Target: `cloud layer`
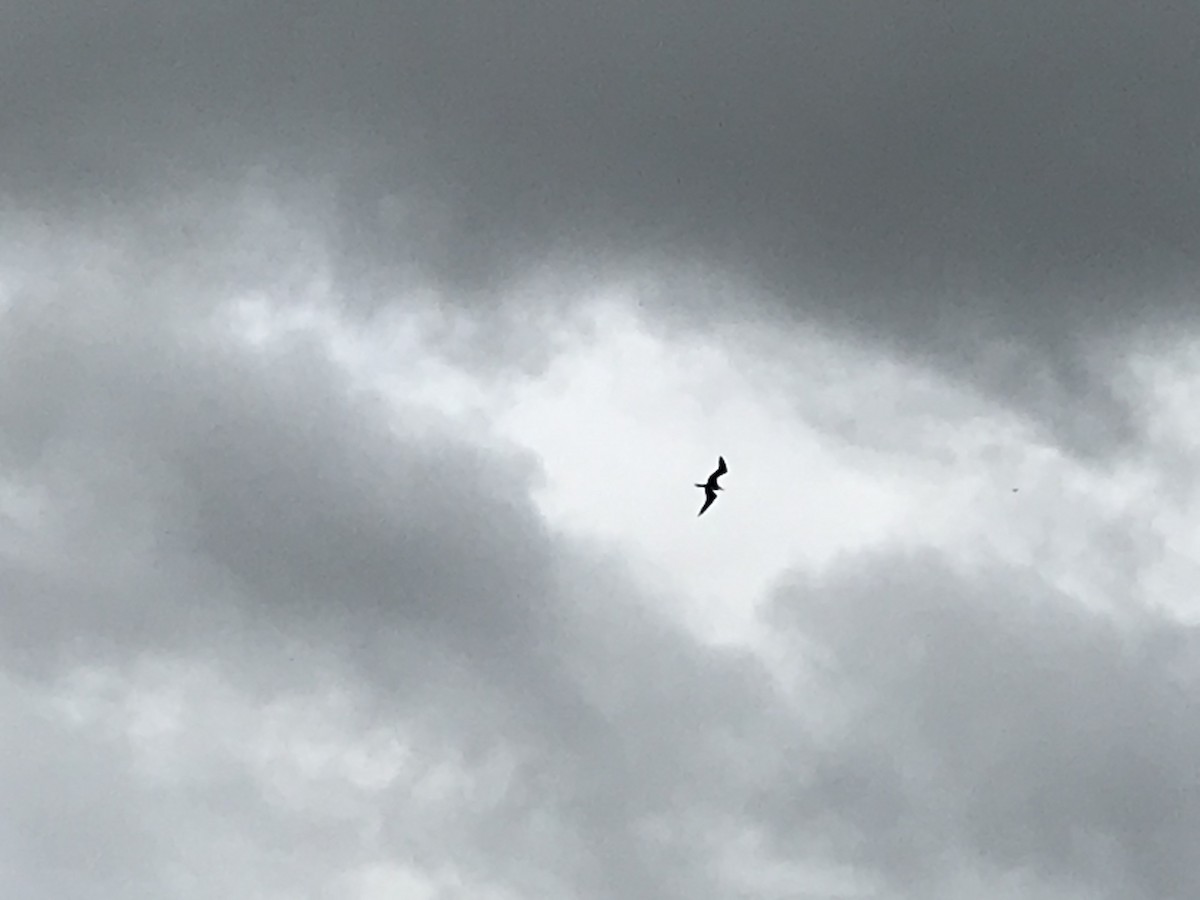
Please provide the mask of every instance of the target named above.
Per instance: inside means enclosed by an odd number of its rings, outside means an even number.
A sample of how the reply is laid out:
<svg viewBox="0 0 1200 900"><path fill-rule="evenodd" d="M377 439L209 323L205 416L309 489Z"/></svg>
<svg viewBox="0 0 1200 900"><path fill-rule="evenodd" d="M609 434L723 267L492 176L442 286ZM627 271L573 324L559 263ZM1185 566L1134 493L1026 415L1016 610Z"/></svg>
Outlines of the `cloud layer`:
<svg viewBox="0 0 1200 900"><path fill-rule="evenodd" d="M484 296L547 260L565 261L586 278L620 270L700 265L764 287L776 314L817 318L911 353L1027 408L1084 452L1133 437L1138 416L1109 391L1090 339L1191 319L1185 281L1195 270L1197 118L1191 110L1200 17L1176 5L1134 10L1120 3L1094 4L1083 12L1033 3L944 6L914 2L872 11L841 4L766 4L736 11L721 4L490 4L487 10L456 2L397 6L254 8L220 3L17 6L6 15L5 190L64 212L154 197L180 182L228 181L252 167L321 185L336 198L328 235L358 299L387 293L400 275L452 285L455 296ZM689 319L747 316L744 303L696 304L671 292L670 302L695 308Z"/></svg>
<svg viewBox="0 0 1200 900"><path fill-rule="evenodd" d="M1191 307L1183 301L1196 254L1196 12L1098 3L1078 15L1045 4L957 5L626 3L604 4L177 4L12 4L0 13L0 193L0 711L15 738L0 756L0 873L16 897L566 897L1178 898L1200 891L1190 842L1200 823L1192 581ZM729 496L698 524L682 464L729 455ZM694 625L710 608L753 627L713 642Z"/></svg>

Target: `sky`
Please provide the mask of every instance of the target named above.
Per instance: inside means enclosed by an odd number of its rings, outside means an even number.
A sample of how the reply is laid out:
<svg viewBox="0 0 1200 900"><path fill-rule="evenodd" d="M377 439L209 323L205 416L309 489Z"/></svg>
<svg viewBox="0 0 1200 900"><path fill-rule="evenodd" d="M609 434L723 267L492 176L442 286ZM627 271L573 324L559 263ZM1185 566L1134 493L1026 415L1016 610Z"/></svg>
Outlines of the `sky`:
<svg viewBox="0 0 1200 900"><path fill-rule="evenodd" d="M1199 493L1200 318L1192 298L1200 259L1200 10L1190 3L928 2L576 2L232 3L219 0L14 0L0 7L0 853L0 887L12 900L447 900L787 899L1172 900L1200 896ZM730 467L715 506L696 516L718 454Z"/></svg>

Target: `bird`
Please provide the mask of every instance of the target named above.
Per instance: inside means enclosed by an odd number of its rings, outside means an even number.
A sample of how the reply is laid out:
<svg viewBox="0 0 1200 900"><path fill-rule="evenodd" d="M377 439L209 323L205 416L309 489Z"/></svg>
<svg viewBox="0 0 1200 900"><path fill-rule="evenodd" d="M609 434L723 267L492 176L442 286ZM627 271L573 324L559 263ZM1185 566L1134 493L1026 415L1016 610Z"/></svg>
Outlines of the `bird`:
<svg viewBox="0 0 1200 900"><path fill-rule="evenodd" d="M717 491L724 490L717 483L718 478L726 473L728 470L723 456L719 456L717 468L709 477L706 483L698 483L694 485L705 490L705 501L698 514L698 516L703 514L715 500Z"/></svg>

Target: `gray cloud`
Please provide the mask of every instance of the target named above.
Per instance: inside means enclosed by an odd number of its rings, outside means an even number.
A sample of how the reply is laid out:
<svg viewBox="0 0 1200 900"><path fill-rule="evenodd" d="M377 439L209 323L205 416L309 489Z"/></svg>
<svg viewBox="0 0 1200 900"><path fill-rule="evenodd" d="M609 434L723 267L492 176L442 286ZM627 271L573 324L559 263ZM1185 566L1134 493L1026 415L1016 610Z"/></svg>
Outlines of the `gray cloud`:
<svg viewBox="0 0 1200 900"><path fill-rule="evenodd" d="M408 780L373 801L395 823L384 857L424 845L424 864L441 863L528 891L548 880L581 896L677 896L704 883L693 845L667 835L676 859L668 864L639 833L643 820L672 822L675 815L721 816L729 785L718 767L739 762L741 743L764 728L748 699L771 696L766 675L751 661L712 655L642 611L635 587L616 561L588 562L591 553L549 533L531 506L532 465L480 434L469 439L453 423L390 407L354 388L317 343L295 338L272 350L241 350L186 306L149 314L127 310L101 290L66 307L25 295L4 320L0 406L7 477L37 504L10 525L0 572L6 603L4 639L7 670L32 684L53 684L64 673L166 658L212 667L259 705L340 684L368 716L427 739L419 763L434 769L438 755L460 760L471 779L483 779L496 758L515 766L495 807L453 794L432 803L431 816L444 819L446 845L435 854L419 836L429 827L405 811L413 785ZM302 813L282 814L250 774L234 766L158 801L148 796L122 753L105 752L96 777L122 780L138 821L180 815L171 837L202 854L224 826L253 832L230 879L302 879L302 866L256 869L258 857L318 840ZM151 894L184 890L159 886L189 864L151 840L111 831L113 867L128 857L149 857L146 873L127 866L125 875ZM317 852L319 876L362 860L362 853L339 842ZM35 858L27 875L35 897L87 868L39 875ZM65 834L47 837L47 854L74 854ZM191 804L226 811L212 819L184 811ZM695 730L685 749L677 740L680 729Z"/></svg>
<svg viewBox="0 0 1200 900"><path fill-rule="evenodd" d="M531 464L436 431L421 439L421 421L354 391L321 350L302 341L273 355L240 351L206 337L204 322L127 318L103 301L105 332L97 334L97 316L64 316L62 308L29 303L9 317L4 337L3 447L28 486L48 497L45 534L57 533L58 545L38 567L14 565L7 571L16 604L30 619L12 637L59 633L73 641L80 624L68 612L83 613L91 637L135 646L176 640L179 614L198 601L194 620L220 616L202 598L209 593L248 600L225 609L227 619L257 619L292 636L335 638L360 665L400 666L389 658L393 637L380 622L403 622L410 640L426 633L490 669L493 679L534 677L555 684L537 668L537 635L555 626L537 600L549 590L551 563L545 537L526 496ZM183 578L194 595L165 603L163 593ZM145 579L132 592L124 562ZM522 676L514 660L532 665Z"/></svg>
<svg viewBox="0 0 1200 900"><path fill-rule="evenodd" d="M1056 593L1030 572L959 572L928 555L860 560L820 581L804 579L780 592L775 613L824 664L823 680L853 712L843 733L829 740L814 778L768 802L780 822L792 822L789 841L807 842L823 820L867 861L920 888L945 876L940 856L950 849L986 870L1036 872L1044 880L1106 896L1185 897L1200 885L1200 871L1185 848L1200 819L1200 799L1193 773L1200 732L1188 711L1198 669L1194 630L1143 612L1125 627Z"/></svg>
<svg viewBox="0 0 1200 900"><path fill-rule="evenodd" d="M0 852L6 885L13 896L86 898L107 896L154 897L166 889L161 868L164 846L145 813L137 783L114 748L83 742L48 720L41 709L13 683L4 680L2 706L10 737L0 765L0 793L8 810L0 835Z"/></svg>
<svg viewBox="0 0 1200 900"><path fill-rule="evenodd" d="M4 669L36 698L0 697L23 739L3 768L2 866L29 896L232 896L264 883L290 895L375 858L449 869L533 897L727 897L742 888L720 855L729 834L758 833L785 863L843 861L888 897L951 895L962 870L996 893L1018 872L1050 896L1109 889L1152 899L1195 895L1200 879L1187 842L1200 823L1192 769L1200 737L1188 716L1195 654L1190 630L1148 615L1125 629L1054 594L1027 572L953 572L942 559L869 558L780 594L776 623L817 675L784 691L755 658L705 646L648 612L656 604L616 561L548 529L530 501L537 465L487 434L367 395L304 337L254 353L221 338L210 317L236 296L299 297L330 254L342 294L384 301L425 280L443 284L490 341L491 302L547 260L562 281L652 273L654 309L688 327L760 315L785 324L813 316L972 381L1086 448L1132 433L1137 419L1108 386L1110 343L1184 313L1175 285L1194 259L1194 14L1096 3L1077 19L1046 5L1009 4L1003 12L907 3L869 14L856 5L408 4L393 8L132 3L11 5L0 13L0 186L16 211L2 225L7 310L0 322L0 465L27 512L0 522ZM357 842L334 816L280 808L245 765L201 766L187 785L149 787L125 745L46 723L43 694L66 673L153 658L211 667L254 709L337 685L367 718L415 739L418 773L458 765L468 787L413 802L420 774L358 796L349 819L380 836ZM544 350L548 336L518 315L506 334L520 352ZM278 205L247 224L245 188L258 182ZM227 858L234 842L237 862L198 885L190 858ZM727 303L708 272L762 300ZM1148 544L1114 541L1131 571Z"/></svg>
<svg viewBox="0 0 1200 900"><path fill-rule="evenodd" d="M0 834L0 865L4 866L6 890L20 898L213 897L257 891L282 895L317 889L325 896L350 896L337 888L344 874L371 857L358 828L371 824L352 791L326 791L327 805L304 803L265 786L261 771L228 750L228 731L241 724L243 740L254 732L245 726L245 711L217 704L214 715L197 679L187 691L183 731L166 739L174 756L160 771L147 764L146 746L125 729L130 716L119 690L100 697L100 715L77 717L62 714L62 687L4 679L1 704L11 729L0 773L0 795L9 811Z"/></svg>
<svg viewBox="0 0 1200 900"><path fill-rule="evenodd" d="M85 767L52 751L44 766L72 768L80 796L113 790L128 796L132 821L171 822L172 852L159 845L161 829L35 830L53 814L30 801L19 769L5 789L23 827L6 840L32 896L105 896L82 869L37 860L92 859L98 851L136 893L206 896L179 886L193 854L211 853L226 828L240 836L238 865L222 873L221 892L246 884L328 884L372 859L406 860L527 895L546 890L577 897L719 897L739 888L739 872L720 855L729 833L759 832L777 858L798 864L838 861L897 898L950 891L963 870L989 886L1021 871L1048 895L1120 885L1126 896L1184 896L1200 882L1186 849L1200 814L1189 773L1200 738L1186 713L1195 664L1190 632L1149 616L1123 629L1051 592L1032 575L1000 571L955 574L940 561L881 556L781 593L775 622L818 678L782 691L754 657L705 647L660 619L618 562L549 532L530 508L531 465L480 434L468 440L451 422L413 420L355 389L319 346L300 338L254 353L237 349L185 310L129 317L104 296L80 299L75 317L29 303L7 314L0 404L9 477L43 498L36 540L8 542L4 564L6 667L32 684L51 684L64 672L163 657L216 668L254 707L339 685L366 717L414 740L417 774L454 760L470 790L436 792L414 807L420 773L357 796L329 787L330 814L280 804L244 764L214 762L162 795L113 744ZM811 708L845 719L842 730L813 728ZM108 313L104 341L96 338L94 304ZM51 745L76 740L47 732Z"/></svg>
<svg viewBox="0 0 1200 900"><path fill-rule="evenodd" d="M1195 270L1197 120L1192 102L1200 74L1193 49L1200 16L1179 6L1138 7L1106 2L1081 10L1042 4L892 4L885 10L842 4L766 4L736 9L723 4L434 4L255 7L213 3L18 6L6 12L4 186L13 195L71 210L197 181L237 182L252 166L331 186L339 198L340 222L328 237L339 250L341 273L360 295L386 292L401 274L446 282L456 296L484 295L550 258L590 279L648 265L659 273L697 263L747 279L780 299L774 310L822 318L915 355L1027 408L1080 451L1135 436L1137 414L1112 393L1094 357L1093 337L1193 321L1183 285ZM696 316L743 317L741 302L700 307ZM998 343L1017 347L1015 359L990 363L983 350Z"/></svg>

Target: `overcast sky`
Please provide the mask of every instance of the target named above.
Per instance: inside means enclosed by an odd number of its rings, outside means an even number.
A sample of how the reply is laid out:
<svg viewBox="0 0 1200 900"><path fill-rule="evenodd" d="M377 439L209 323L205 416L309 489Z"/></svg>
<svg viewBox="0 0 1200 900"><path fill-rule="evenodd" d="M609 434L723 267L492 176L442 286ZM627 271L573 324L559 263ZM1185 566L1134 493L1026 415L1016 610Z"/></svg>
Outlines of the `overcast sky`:
<svg viewBox="0 0 1200 900"><path fill-rule="evenodd" d="M0 895L13 900L452 900L716 900L730 897L901 900L1176 900L1200 896L1200 605L1200 494L1200 320L1194 298L1200 255L1200 9L1189 3L776 2L508 0L253 4L208 0L13 0L0 9ZM701 519L697 489L723 454L726 491Z"/></svg>

